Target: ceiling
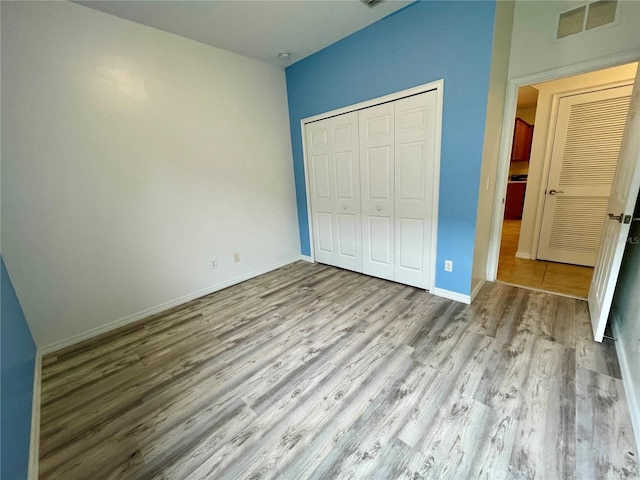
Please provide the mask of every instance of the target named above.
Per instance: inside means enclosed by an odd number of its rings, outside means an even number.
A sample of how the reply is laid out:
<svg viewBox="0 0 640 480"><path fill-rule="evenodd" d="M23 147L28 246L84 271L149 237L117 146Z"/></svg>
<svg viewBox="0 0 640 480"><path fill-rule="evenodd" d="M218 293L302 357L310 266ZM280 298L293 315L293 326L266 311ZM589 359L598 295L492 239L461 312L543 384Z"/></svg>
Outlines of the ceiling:
<svg viewBox="0 0 640 480"><path fill-rule="evenodd" d="M372 7L367 6L359 0L259 0L255 1L233 0L194 1L188 0L161 1L153 0L131 0L121 1L100 0L96 1L76 1L76 3L126 19L269 63L285 67L296 62L410 4L414 0L387 0ZM282 52L291 52L291 58L287 61L281 60L277 55Z"/></svg>
<svg viewBox="0 0 640 480"><path fill-rule="evenodd" d="M538 89L530 85L528 86L521 87L518 89L517 108L528 108L537 106L538 93Z"/></svg>

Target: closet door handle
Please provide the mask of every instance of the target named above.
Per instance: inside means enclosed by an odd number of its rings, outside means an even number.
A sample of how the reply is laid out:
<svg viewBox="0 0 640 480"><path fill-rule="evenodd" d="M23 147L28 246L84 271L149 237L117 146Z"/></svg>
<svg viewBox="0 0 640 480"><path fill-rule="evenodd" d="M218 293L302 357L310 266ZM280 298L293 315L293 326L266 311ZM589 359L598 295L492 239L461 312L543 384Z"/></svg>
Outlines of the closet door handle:
<svg viewBox="0 0 640 480"><path fill-rule="evenodd" d="M550 189L548 193L551 195L561 194L565 192L561 191L560 191L553 189L551 191Z"/></svg>
<svg viewBox="0 0 640 480"><path fill-rule="evenodd" d="M343 206L344 211L345 210L349 207L345 204Z"/></svg>
<svg viewBox="0 0 640 480"><path fill-rule="evenodd" d="M382 207L378 205L376 208L377 211L381 211Z"/></svg>

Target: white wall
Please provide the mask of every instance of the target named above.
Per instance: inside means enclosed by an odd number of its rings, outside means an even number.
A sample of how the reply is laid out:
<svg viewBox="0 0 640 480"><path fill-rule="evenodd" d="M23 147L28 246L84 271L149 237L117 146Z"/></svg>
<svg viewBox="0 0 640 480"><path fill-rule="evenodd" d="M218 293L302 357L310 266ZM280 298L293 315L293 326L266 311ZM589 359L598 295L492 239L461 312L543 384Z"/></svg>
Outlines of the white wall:
<svg viewBox="0 0 640 480"><path fill-rule="evenodd" d="M38 346L48 347L72 338L76 340L178 301L297 258L299 249L284 71L275 67L67 2L2 3L2 253ZM232 253L239 252L242 261L233 264ZM218 269L210 269L211 259L217 259Z"/></svg>
<svg viewBox="0 0 640 480"><path fill-rule="evenodd" d="M638 293L640 289L640 222L636 221L632 223L624 255L611 310L611 320L616 340L616 348L623 376L624 385L631 415L637 447L640 451L640 297ZM640 196L639 194L635 210L635 217L640 217Z"/></svg>
<svg viewBox="0 0 640 480"><path fill-rule="evenodd" d="M594 89L619 82L633 83L638 63L634 63L599 71L542 83L535 85L539 90L534 132L529 166L528 177L517 256L521 258L536 258L537 247L544 203L544 193L548 169L550 164L551 146L549 139L551 122L554 114L553 105L554 96L582 89Z"/></svg>
<svg viewBox="0 0 640 480"><path fill-rule="evenodd" d="M621 0L616 23L611 25L590 30L558 40L554 39L558 14L588 3L584 1L536 0L517 0L515 10L509 72L509 78L515 78L569 65L578 64L605 57L609 57L623 52L640 50L640 2L633 0Z"/></svg>
<svg viewBox="0 0 640 480"><path fill-rule="evenodd" d="M478 202L471 291L472 295L477 294L478 289L486 278L487 263L491 234L491 221L493 214L493 205L495 194L495 180L497 173L505 100L509 62L510 43L515 2L509 1L498 1L496 5L493 45L486 119Z"/></svg>

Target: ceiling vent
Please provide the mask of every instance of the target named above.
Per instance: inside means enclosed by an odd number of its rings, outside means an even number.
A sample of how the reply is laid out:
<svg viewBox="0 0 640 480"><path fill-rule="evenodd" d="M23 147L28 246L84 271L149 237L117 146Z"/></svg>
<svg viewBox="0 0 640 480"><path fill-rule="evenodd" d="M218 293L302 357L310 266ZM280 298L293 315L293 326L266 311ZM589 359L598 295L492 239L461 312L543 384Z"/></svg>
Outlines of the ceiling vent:
<svg viewBox="0 0 640 480"><path fill-rule="evenodd" d="M618 0L602 0L586 4L560 14L556 31L556 38L559 39L588 30L615 22L618 4Z"/></svg>
<svg viewBox="0 0 640 480"><path fill-rule="evenodd" d="M384 0L362 0L360 1L370 7L372 7L382 2Z"/></svg>

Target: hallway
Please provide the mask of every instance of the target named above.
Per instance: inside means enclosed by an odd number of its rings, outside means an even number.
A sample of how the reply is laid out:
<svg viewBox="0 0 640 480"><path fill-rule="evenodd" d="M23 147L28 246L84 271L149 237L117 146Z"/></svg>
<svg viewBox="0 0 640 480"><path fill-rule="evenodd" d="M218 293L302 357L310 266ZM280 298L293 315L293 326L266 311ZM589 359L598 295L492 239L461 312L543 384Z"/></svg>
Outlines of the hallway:
<svg viewBox="0 0 640 480"><path fill-rule="evenodd" d="M504 220L503 226L497 279L502 282L531 288L548 292L566 295L583 299L587 297L594 268L539 260L528 260L516 258L521 222L520 220Z"/></svg>

